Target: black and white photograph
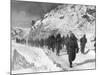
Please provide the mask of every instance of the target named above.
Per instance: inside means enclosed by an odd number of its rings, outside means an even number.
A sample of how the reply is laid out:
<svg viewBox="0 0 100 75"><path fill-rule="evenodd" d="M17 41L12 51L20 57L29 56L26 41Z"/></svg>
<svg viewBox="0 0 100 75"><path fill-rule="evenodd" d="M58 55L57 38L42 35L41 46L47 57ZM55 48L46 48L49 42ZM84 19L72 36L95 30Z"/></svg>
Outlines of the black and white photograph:
<svg viewBox="0 0 100 75"><path fill-rule="evenodd" d="M42 2L30 1L23 1L11 0L11 26L10 24L11 30L11 39L10 37L11 43L10 58L11 58L10 62L11 74L14 75L21 74L19 75L29 74L42 73L59 72L63 72L89 70L95 70L96 68L96 5L75 4L63 3Z"/></svg>

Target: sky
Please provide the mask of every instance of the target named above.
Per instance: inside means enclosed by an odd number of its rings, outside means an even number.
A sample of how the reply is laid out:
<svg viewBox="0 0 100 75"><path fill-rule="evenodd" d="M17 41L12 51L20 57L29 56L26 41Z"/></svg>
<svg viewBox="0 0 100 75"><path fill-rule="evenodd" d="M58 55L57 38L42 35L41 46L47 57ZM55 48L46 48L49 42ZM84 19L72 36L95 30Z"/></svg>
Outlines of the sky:
<svg viewBox="0 0 100 75"><path fill-rule="evenodd" d="M49 3L35 2L31 1L33 2L23 1L11 0L11 23L12 27L30 27L31 25L31 21L34 20L36 21L37 20L41 18L41 16L42 16L46 13L52 8L57 6L58 5L60 4Z"/></svg>

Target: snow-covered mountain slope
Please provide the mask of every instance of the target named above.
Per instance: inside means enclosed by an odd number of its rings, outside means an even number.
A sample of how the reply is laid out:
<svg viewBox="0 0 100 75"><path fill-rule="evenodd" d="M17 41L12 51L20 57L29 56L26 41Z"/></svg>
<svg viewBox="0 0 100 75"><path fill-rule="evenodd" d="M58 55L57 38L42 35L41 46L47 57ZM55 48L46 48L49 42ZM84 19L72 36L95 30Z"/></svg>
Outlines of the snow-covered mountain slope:
<svg viewBox="0 0 100 75"><path fill-rule="evenodd" d="M65 36L67 34L66 32L69 30L71 30L75 32L75 31L79 32L78 31L85 33L95 33L95 14L96 14L95 10L95 6L91 6L75 5L61 5L59 6L53 10L50 11L52 12L47 13L42 20L42 21L35 22L37 23L35 24L36 26L41 25L45 26L44 27L44 29L51 29L49 30L59 29L59 30L63 35L65 31ZM94 12L90 14L89 14L88 10L90 10L90 9L92 10L89 12Z"/></svg>
<svg viewBox="0 0 100 75"><path fill-rule="evenodd" d="M45 38L52 34L53 33L61 33L62 36L66 36L68 32L69 31L73 31L73 32L77 37L79 40L85 33L88 41L87 45L90 45L91 39L92 41L95 37L96 16L96 8L95 6L81 5L74 5L68 4L70 5L65 4L67 5L60 5L46 14L45 14L43 18L37 21L34 26L35 26L35 29L31 30L30 33L29 38L38 38L42 37L40 38Z"/></svg>
<svg viewBox="0 0 100 75"><path fill-rule="evenodd" d="M13 71L11 72L16 73L25 73L23 72L28 73L30 73L30 71L33 72L45 72L54 71L58 71L63 70L61 68L57 67L56 68L56 64L54 64L52 60L50 60L46 54L45 54L43 50L39 48L31 47L25 45L17 44L13 42L12 45L12 60L13 58L12 63L14 64L11 64L15 67L13 67Z"/></svg>

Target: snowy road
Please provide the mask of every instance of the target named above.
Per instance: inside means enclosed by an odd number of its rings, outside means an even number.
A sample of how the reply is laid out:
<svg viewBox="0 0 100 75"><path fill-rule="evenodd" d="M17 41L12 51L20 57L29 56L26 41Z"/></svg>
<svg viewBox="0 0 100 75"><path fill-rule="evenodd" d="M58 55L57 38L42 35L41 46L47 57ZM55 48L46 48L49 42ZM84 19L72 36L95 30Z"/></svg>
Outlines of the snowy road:
<svg viewBox="0 0 100 75"><path fill-rule="evenodd" d="M59 67L63 68L63 70L78 70L91 69L95 69L95 53L92 49L91 51L87 51L85 54L81 54L80 51L76 56L76 58L74 62L73 63L73 68L71 68L69 67L68 56L66 52L65 53L64 52L62 56L62 53L60 56L56 56L56 54L52 52L49 51L49 55L48 53L49 58L53 60L56 64L58 64Z"/></svg>
<svg viewBox="0 0 100 75"><path fill-rule="evenodd" d="M16 49L20 54L24 56L29 63L34 63L35 65L35 66L24 69L20 69L20 70L13 71L13 73L27 73L34 72L32 73L37 72L43 72L58 71L62 71L77 70L91 69L95 69L95 52L92 50L85 53L87 54L82 54L79 52L76 56L76 58L74 62L73 63L73 68L71 68L69 67L68 56L66 52L63 53L59 56L57 56L55 52L53 53L52 51L45 49L47 48L42 49L44 48L40 49L42 48L31 47L24 45L13 43L12 48L12 50Z"/></svg>

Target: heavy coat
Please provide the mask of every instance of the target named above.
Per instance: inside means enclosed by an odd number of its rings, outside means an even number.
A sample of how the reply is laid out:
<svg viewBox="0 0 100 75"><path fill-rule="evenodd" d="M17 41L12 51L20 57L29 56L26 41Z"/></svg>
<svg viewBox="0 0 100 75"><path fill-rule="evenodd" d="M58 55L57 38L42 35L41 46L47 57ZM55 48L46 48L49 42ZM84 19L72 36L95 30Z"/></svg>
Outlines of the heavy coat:
<svg viewBox="0 0 100 75"><path fill-rule="evenodd" d="M84 53L84 50L87 40L85 36L80 39L81 53Z"/></svg>
<svg viewBox="0 0 100 75"><path fill-rule="evenodd" d="M74 61L76 57L76 52L77 54L79 50L78 47L77 40L75 36L72 37L72 35L67 42L67 50L68 48L67 52L69 57L69 61Z"/></svg>
<svg viewBox="0 0 100 75"><path fill-rule="evenodd" d="M62 43L60 42L62 42L60 34L58 34L56 38L56 51L58 56L60 52L60 51L62 48Z"/></svg>
<svg viewBox="0 0 100 75"><path fill-rule="evenodd" d="M50 38L51 42L50 40L50 47L51 47L53 52L54 52L56 41L56 39L53 34Z"/></svg>

